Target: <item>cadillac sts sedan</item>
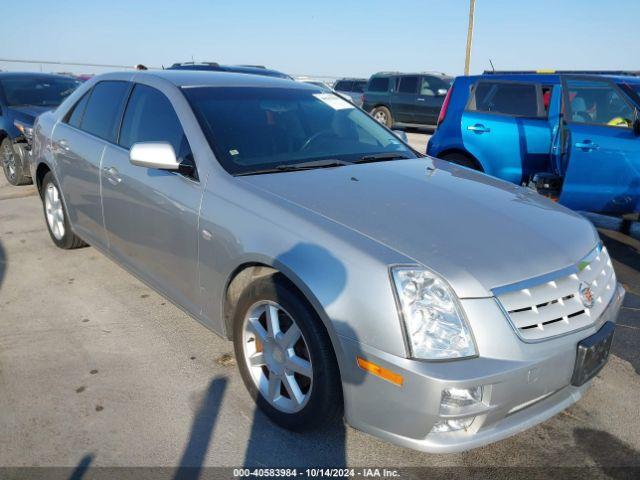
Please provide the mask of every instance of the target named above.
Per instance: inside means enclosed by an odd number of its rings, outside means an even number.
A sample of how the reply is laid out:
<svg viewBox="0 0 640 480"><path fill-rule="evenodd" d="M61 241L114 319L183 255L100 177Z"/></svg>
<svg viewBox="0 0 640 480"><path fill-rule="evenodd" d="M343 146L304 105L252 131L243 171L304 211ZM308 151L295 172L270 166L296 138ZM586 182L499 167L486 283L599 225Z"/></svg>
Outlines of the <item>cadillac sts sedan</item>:
<svg viewBox="0 0 640 480"><path fill-rule="evenodd" d="M46 224L54 243L65 250L91 244L218 334L233 341L241 377L258 406L277 424L296 431L310 430L342 416L354 427L400 445L431 452L451 452L473 448L510 436L546 419L577 401L606 361L624 291L617 282L610 257L591 224L582 217L534 193L461 166L419 155L382 124L341 98L312 86L281 79L231 73L165 71L105 74L86 82L54 111L41 115L35 125L33 175L42 199Z"/></svg>

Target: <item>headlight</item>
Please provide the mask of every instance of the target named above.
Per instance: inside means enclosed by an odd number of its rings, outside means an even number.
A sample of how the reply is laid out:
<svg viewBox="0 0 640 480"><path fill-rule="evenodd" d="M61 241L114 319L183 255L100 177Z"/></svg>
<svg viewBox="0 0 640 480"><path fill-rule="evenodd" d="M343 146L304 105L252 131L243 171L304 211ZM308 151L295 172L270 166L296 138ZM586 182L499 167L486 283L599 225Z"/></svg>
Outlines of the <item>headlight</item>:
<svg viewBox="0 0 640 480"><path fill-rule="evenodd" d="M455 294L446 282L436 274L426 269L418 267L393 267L392 275L400 305L402 317L412 357L433 360L469 357L477 354L470 330L467 325Z"/></svg>
<svg viewBox="0 0 640 480"><path fill-rule="evenodd" d="M33 135L33 127L26 124L18 120L16 120L15 122L14 120L14 125L29 142L32 139Z"/></svg>

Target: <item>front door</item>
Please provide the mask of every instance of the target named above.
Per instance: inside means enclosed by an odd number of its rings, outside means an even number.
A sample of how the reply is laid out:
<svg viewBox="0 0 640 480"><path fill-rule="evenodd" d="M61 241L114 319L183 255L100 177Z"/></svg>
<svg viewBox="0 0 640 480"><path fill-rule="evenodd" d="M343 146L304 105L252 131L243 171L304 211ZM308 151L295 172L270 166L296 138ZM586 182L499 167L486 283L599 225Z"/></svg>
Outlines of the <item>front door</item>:
<svg viewBox="0 0 640 480"><path fill-rule="evenodd" d="M129 160L129 151L132 145L139 142L158 141L168 142L173 146L178 158L186 162L193 162L188 142L179 120L169 100L161 91L145 85L137 84L133 90L123 118L118 145L109 145L105 151L101 179L105 223L111 252L137 274L160 291L191 312L199 312L199 289L197 280L199 208L202 188L196 173L192 176L162 170L146 168L132 165Z"/></svg>
<svg viewBox="0 0 640 480"><path fill-rule="evenodd" d="M634 133L633 124L637 108L629 97L614 83L606 79L597 79L581 77L565 77L563 83L566 131L565 151L566 156L563 188L559 202L572 209L615 214L638 212L640 196L640 138Z"/></svg>

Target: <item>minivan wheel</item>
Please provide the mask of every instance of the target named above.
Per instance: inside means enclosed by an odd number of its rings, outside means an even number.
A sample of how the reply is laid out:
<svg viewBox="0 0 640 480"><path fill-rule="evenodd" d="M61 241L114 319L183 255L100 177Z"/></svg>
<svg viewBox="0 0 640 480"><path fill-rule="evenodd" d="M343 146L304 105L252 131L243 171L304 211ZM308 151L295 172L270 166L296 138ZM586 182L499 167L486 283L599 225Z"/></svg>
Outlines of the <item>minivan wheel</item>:
<svg viewBox="0 0 640 480"><path fill-rule="evenodd" d="M389 109L383 106L374 108L371 112L371 114L374 119L390 128L393 124L393 120L392 115Z"/></svg>
<svg viewBox="0 0 640 480"><path fill-rule="evenodd" d="M66 210L63 200L61 196L59 187L52 173L48 172L43 179L41 193L45 218L48 230L52 240L58 247L65 249L72 249L86 246L86 243L74 234L70 227Z"/></svg>
<svg viewBox="0 0 640 480"><path fill-rule="evenodd" d="M458 152L453 152L440 156L439 158L468 168L476 170L481 171L481 169L477 163L473 159L462 153Z"/></svg>
<svg viewBox="0 0 640 480"><path fill-rule="evenodd" d="M0 158L5 177L10 184L15 186L24 185L31 183L30 178L24 175L21 162L18 159L11 141L8 137L5 137L0 144Z"/></svg>
<svg viewBox="0 0 640 480"><path fill-rule="evenodd" d="M319 318L297 290L279 274L256 279L242 293L235 309L233 339L238 366L245 385L258 406L276 423L285 428L296 431L310 430L333 421L342 413L342 392L339 372L334 352L329 338Z"/></svg>

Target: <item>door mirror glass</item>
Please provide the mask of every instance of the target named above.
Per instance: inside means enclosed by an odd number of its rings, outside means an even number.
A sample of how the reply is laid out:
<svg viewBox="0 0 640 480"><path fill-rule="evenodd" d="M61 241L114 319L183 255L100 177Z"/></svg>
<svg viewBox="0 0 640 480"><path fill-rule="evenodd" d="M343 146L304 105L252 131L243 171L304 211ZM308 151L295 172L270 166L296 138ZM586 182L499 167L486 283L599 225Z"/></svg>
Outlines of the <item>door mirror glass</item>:
<svg viewBox="0 0 640 480"><path fill-rule="evenodd" d="M439 88L441 89L438 89L437 94L440 96L446 96L448 90L443 88Z"/></svg>
<svg viewBox="0 0 640 480"><path fill-rule="evenodd" d="M171 144L164 142L142 142L133 144L130 150L130 160L131 164L142 167L156 169L178 171L180 166L175 153L174 149Z"/></svg>

